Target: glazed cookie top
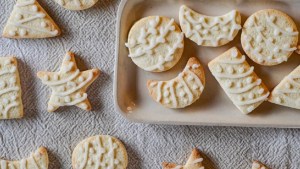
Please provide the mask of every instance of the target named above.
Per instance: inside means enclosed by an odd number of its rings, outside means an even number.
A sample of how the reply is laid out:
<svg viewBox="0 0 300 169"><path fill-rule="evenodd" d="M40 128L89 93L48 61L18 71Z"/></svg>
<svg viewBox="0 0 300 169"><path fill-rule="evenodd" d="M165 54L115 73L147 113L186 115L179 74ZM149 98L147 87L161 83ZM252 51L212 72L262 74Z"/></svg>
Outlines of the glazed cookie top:
<svg viewBox="0 0 300 169"><path fill-rule="evenodd" d="M160 72L168 70L174 66L178 62L182 55L184 46L184 36L177 24L175 23L174 19L170 19L165 17L155 16L150 16L140 20L134 24L129 33L128 40L126 45L129 50L129 56L137 66L147 71Z"/></svg>
<svg viewBox="0 0 300 169"><path fill-rule="evenodd" d="M280 11L272 9L265 9L267 10L262 10L255 13L248 18L244 25L241 38L241 41L243 48L248 56L254 61L259 64L268 66L277 65L285 61L287 61L290 56L297 48L296 48L298 41L298 31L296 26L293 20L286 14Z"/></svg>
<svg viewBox="0 0 300 169"><path fill-rule="evenodd" d="M99 1L97 0L53 0L56 2L60 5L67 9L72 10L82 10L87 9L91 7L97 3Z"/></svg>

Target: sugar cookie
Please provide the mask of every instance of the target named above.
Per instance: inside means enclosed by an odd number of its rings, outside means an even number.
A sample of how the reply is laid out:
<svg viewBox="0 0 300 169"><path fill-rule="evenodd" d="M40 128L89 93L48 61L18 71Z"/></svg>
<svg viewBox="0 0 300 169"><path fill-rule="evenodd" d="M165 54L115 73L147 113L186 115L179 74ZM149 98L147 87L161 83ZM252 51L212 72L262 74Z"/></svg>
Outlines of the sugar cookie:
<svg viewBox="0 0 300 169"><path fill-rule="evenodd" d="M128 164L128 158L126 150L123 144L117 139L111 136L105 135L97 135L99 136L94 136L86 139L79 143L75 148L72 155L72 163L73 169L96 169L94 168L101 169L126 169Z"/></svg>
<svg viewBox="0 0 300 169"><path fill-rule="evenodd" d="M82 10L90 8L95 5L98 1L99 0L53 0L63 7L70 10Z"/></svg>
<svg viewBox="0 0 300 169"><path fill-rule="evenodd" d="M200 153L198 149L194 149L187 162L184 166L180 165L177 165L173 163L168 163L164 162L163 165L163 169L205 169L205 168L202 163L203 162L203 158L202 158Z"/></svg>
<svg viewBox="0 0 300 169"><path fill-rule="evenodd" d="M36 0L17 0L17 1L5 27L3 33L3 37L10 38L45 38L58 36L61 32L59 28L56 24Z"/></svg>
<svg viewBox="0 0 300 169"><path fill-rule="evenodd" d="M300 66L299 66L294 70L287 76L275 87L271 93L270 98L269 96L269 101L276 104L297 109L300 109Z"/></svg>
<svg viewBox="0 0 300 169"><path fill-rule="evenodd" d="M169 108L182 108L186 107L190 105L200 98L205 86L205 76L203 68L197 58L193 57L194 58L190 58L185 68L182 73L180 73L177 77L173 79L168 81L164 81L148 80L147 85L149 92L150 96L157 102Z"/></svg>
<svg viewBox="0 0 300 169"><path fill-rule="evenodd" d="M204 46L210 46L215 47L224 45L233 40L238 33L241 28L241 17L238 11L234 10L224 15L220 16L208 16L200 14L196 12L184 5L180 9L179 15L180 23L181 27L187 38L191 39L193 41L199 45Z"/></svg>
<svg viewBox="0 0 300 169"><path fill-rule="evenodd" d="M41 147L29 156L27 159L23 159L19 161L15 161L1 160L0 158L0 169L48 169L48 162L49 164L47 150L43 147Z"/></svg>
<svg viewBox="0 0 300 169"><path fill-rule="evenodd" d="M89 100L88 100L86 91L89 86L97 79L100 73L100 69L93 69L81 72L77 67L75 59L74 54L69 52L65 55L60 71L58 72L38 72L37 76L41 79L44 84L48 86L52 89L52 93L50 99L48 103L48 111L53 112L62 106L72 106L74 105L82 109L87 111L91 110L91 106Z"/></svg>
<svg viewBox="0 0 300 169"><path fill-rule="evenodd" d="M180 29L173 19L168 18L159 16L150 16L140 20L134 24L129 33L128 41L125 45L129 50L129 56L137 66L147 71L160 72L168 70L172 68L180 59L182 55L184 46L184 36Z"/></svg>
<svg viewBox="0 0 300 169"><path fill-rule="evenodd" d="M253 161L252 168L253 169L269 169L267 167L260 162L258 161Z"/></svg>
<svg viewBox="0 0 300 169"><path fill-rule="evenodd" d="M19 118L23 117L23 107L21 95L21 87L19 74L17 66L17 59L13 57L0 57L0 119L10 119Z"/></svg>
<svg viewBox="0 0 300 169"><path fill-rule="evenodd" d="M236 47L233 47L212 61L208 65L210 70L226 93L239 110L245 114L247 114L251 112L267 99L269 95L269 91L268 90L262 81L254 72L254 67L250 67L246 60L246 57L240 53Z"/></svg>
<svg viewBox="0 0 300 169"><path fill-rule="evenodd" d="M285 61L287 61L291 54L297 49L298 37L298 31L296 25L292 19L286 14L280 11L272 9L265 9L267 10L262 10L255 13L248 18L244 25L241 37L242 46L247 55L254 61L259 64L268 66L277 65Z"/></svg>

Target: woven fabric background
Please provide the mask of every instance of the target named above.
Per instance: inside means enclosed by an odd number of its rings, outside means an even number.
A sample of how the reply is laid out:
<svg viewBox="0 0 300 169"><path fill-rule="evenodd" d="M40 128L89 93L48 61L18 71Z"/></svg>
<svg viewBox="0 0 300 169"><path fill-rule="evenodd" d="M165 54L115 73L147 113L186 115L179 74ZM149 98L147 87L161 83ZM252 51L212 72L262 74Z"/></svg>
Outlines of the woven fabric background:
<svg viewBox="0 0 300 169"><path fill-rule="evenodd" d="M63 35L57 38L38 40L15 40L0 38L0 56L15 55L19 60L19 70L21 75L23 94L23 100L25 108L25 118L18 120L0 121L0 157L8 159L20 159L26 157L40 146L44 146L48 149L50 161L49 169L71 169L71 156L73 148L82 140L87 137L99 134L107 134L115 136L124 142L129 156L129 169L159 169L163 161L169 161L184 164L192 148L198 147L205 153L209 161L208 168L221 169L249 169L252 160L257 159L267 164L274 169L300 169L300 130L294 129L267 129L245 128L219 127L173 126L138 124L131 123L123 118L114 110L113 95L113 85L115 34L116 15L119 1L115 0L102 0L93 8L80 12L74 12L65 10L51 0L38 0L63 30ZM101 76L91 87L88 93L93 107L93 112L86 112L74 107L61 108L57 113L46 113L47 100L50 93L49 88L43 85L36 77L36 72L40 70L47 70L51 71L58 70L66 50L74 51L77 56L77 61L81 70L96 67L100 68L103 72ZM2 31L14 4L14 0L1 0L0 11L0 30Z"/></svg>

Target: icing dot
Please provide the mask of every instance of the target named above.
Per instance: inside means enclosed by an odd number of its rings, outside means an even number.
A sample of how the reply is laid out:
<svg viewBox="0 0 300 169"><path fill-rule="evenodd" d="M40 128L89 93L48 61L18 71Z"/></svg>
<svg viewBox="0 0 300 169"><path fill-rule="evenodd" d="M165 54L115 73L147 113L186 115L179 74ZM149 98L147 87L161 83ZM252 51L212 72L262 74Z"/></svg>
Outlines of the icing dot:
<svg viewBox="0 0 300 169"><path fill-rule="evenodd" d="M285 29L287 30L285 31L289 32L293 32L293 28L289 27Z"/></svg>
<svg viewBox="0 0 300 169"><path fill-rule="evenodd" d="M169 30L174 31L175 30L175 26L171 26Z"/></svg>
<svg viewBox="0 0 300 169"><path fill-rule="evenodd" d="M6 98L5 98L2 100L3 104L7 104L5 105L9 104L9 100Z"/></svg>
<svg viewBox="0 0 300 169"><path fill-rule="evenodd" d="M250 49L250 45L248 44L246 44L244 48L245 48L246 51L249 51Z"/></svg>
<svg viewBox="0 0 300 169"><path fill-rule="evenodd" d="M15 18L18 20L22 19L23 15L19 14L16 14Z"/></svg>
<svg viewBox="0 0 300 169"><path fill-rule="evenodd" d="M242 73L246 70L242 67L238 69L239 73Z"/></svg>
<svg viewBox="0 0 300 169"><path fill-rule="evenodd" d="M12 60L9 59L4 61L4 65L6 66L12 63Z"/></svg>
<svg viewBox="0 0 300 169"><path fill-rule="evenodd" d="M276 97L275 100L276 103L282 103L282 101L280 97Z"/></svg>
<svg viewBox="0 0 300 169"><path fill-rule="evenodd" d="M208 34L209 31L206 29L204 30L203 31L202 33L205 35Z"/></svg>
<svg viewBox="0 0 300 169"><path fill-rule="evenodd" d="M293 88L292 87L290 83L286 83L285 86L287 89Z"/></svg>
<svg viewBox="0 0 300 169"><path fill-rule="evenodd" d="M177 86L178 89L182 88L183 86L180 82Z"/></svg>
<svg viewBox="0 0 300 169"><path fill-rule="evenodd" d="M278 36L280 33L279 29L275 29L274 32L273 32L275 36Z"/></svg>
<svg viewBox="0 0 300 169"><path fill-rule="evenodd" d="M244 99L244 97L240 95L239 94L238 99L239 101L243 101Z"/></svg>
<svg viewBox="0 0 300 169"><path fill-rule="evenodd" d="M9 35L11 36L15 36L16 34L16 32L12 30L9 30Z"/></svg>
<svg viewBox="0 0 300 169"><path fill-rule="evenodd" d="M78 106L81 106L79 107L85 110L88 108L88 105L85 103L82 103ZM104 153L103 151L102 153Z"/></svg>
<svg viewBox="0 0 300 169"><path fill-rule="evenodd" d="M4 88L6 85L5 81L0 81L0 88Z"/></svg>
<svg viewBox="0 0 300 169"><path fill-rule="evenodd" d="M262 63L264 61L263 58L259 57L257 57L257 61L260 63Z"/></svg>
<svg viewBox="0 0 300 169"><path fill-rule="evenodd" d="M222 30L224 32L228 32L229 29L227 27L223 27Z"/></svg>
<svg viewBox="0 0 300 169"><path fill-rule="evenodd" d="M257 27L258 31L262 32L263 31L264 31L265 28L261 26L259 26Z"/></svg>
<svg viewBox="0 0 300 169"><path fill-rule="evenodd" d="M193 81L195 79L191 76L188 76L187 80L189 81Z"/></svg>
<svg viewBox="0 0 300 169"><path fill-rule="evenodd" d="M199 88L200 87L194 84L192 88L195 90Z"/></svg>
<svg viewBox="0 0 300 169"><path fill-rule="evenodd" d="M168 97L170 93L169 91L165 91L164 93L164 97Z"/></svg>
<svg viewBox="0 0 300 169"><path fill-rule="evenodd" d="M259 34L256 38L256 42L258 43L262 42L262 38Z"/></svg>
<svg viewBox="0 0 300 169"><path fill-rule="evenodd" d="M187 94L185 92L181 91L179 94L180 97L183 97Z"/></svg>
<svg viewBox="0 0 300 169"><path fill-rule="evenodd" d="M59 80L59 77L56 73L53 77L53 80Z"/></svg>
<svg viewBox="0 0 300 169"><path fill-rule="evenodd" d="M17 70L16 66L12 66L10 69L11 74L12 73L16 72L16 68Z"/></svg>
<svg viewBox="0 0 300 169"><path fill-rule="evenodd" d="M253 82L253 77L248 77L246 80L247 83L250 84Z"/></svg>
<svg viewBox="0 0 300 169"><path fill-rule="evenodd" d="M35 5L33 5L31 9L32 11L37 12L38 11L38 7Z"/></svg>
<svg viewBox="0 0 300 169"><path fill-rule="evenodd" d="M185 99L183 100L186 105L188 103L188 99Z"/></svg>
<svg viewBox="0 0 300 169"><path fill-rule="evenodd" d="M11 84L15 84L16 82L16 78L15 77L11 77L9 80L9 81Z"/></svg>
<svg viewBox="0 0 300 169"><path fill-rule="evenodd" d="M65 86L61 86L59 89L59 91L63 91L62 92L66 90Z"/></svg>
<svg viewBox="0 0 300 169"><path fill-rule="evenodd" d="M233 82L231 81L227 81L226 84L227 87L230 88L233 86Z"/></svg>
<svg viewBox="0 0 300 169"><path fill-rule="evenodd" d="M193 64L192 67L194 69L196 69L200 67L200 65L198 64Z"/></svg>
<svg viewBox="0 0 300 169"><path fill-rule="evenodd" d="M41 22L41 27L45 28L47 25L48 24L44 21Z"/></svg>
<svg viewBox="0 0 300 169"><path fill-rule="evenodd" d="M255 52L260 53L261 53L262 49L260 46L258 46L255 48Z"/></svg>
<svg viewBox="0 0 300 169"><path fill-rule="evenodd" d="M72 102L71 101L71 100L70 96L66 96L64 99L66 103Z"/></svg>
<svg viewBox="0 0 300 169"><path fill-rule="evenodd" d="M68 83L67 81L67 86L70 87L76 87L76 83L74 82L69 81Z"/></svg>
<svg viewBox="0 0 300 169"><path fill-rule="evenodd" d="M119 160L115 159L114 162L114 164L119 164Z"/></svg>
<svg viewBox="0 0 300 169"><path fill-rule="evenodd" d="M254 106L249 106L247 109L247 110L249 113L253 111L255 108Z"/></svg>
<svg viewBox="0 0 300 169"><path fill-rule="evenodd" d="M25 36L27 33L28 32L24 29L20 29L19 32L20 36Z"/></svg>
<svg viewBox="0 0 300 169"><path fill-rule="evenodd" d="M12 97L11 95L11 101L16 101L17 97L18 96L13 95Z"/></svg>
<svg viewBox="0 0 300 169"><path fill-rule="evenodd" d="M219 30L219 27L218 26L214 26L212 29L212 30L217 31Z"/></svg>
<svg viewBox="0 0 300 169"><path fill-rule="evenodd" d="M228 73L233 74L234 72L233 68L232 67L228 67L227 70Z"/></svg>
<svg viewBox="0 0 300 169"><path fill-rule="evenodd" d="M168 104L170 103L170 100L169 99L165 99L165 103Z"/></svg>
<svg viewBox="0 0 300 169"><path fill-rule="evenodd" d="M290 44L285 44L284 43L283 48L286 49L290 48Z"/></svg>
<svg viewBox="0 0 300 169"><path fill-rule="evenodd" d="M77 99L81 98L81 94L79 93L78 92L75 96L76 100Z"/></svg>
<svg viewBox="0 0 300 169"><path fill-rule="evenodd" d="M273 14L272 16L269 17L272 22L274 22L276 18Z"/></svg>
<svg viewBox="0 0 300 169"><path fill-rule="evenodd" d="M256 96L252 93L249 93L248 97L250 98L248 99L252 99Z"/></svg>
<svg viewBox="0 0 300 169"><path fill-rule="evenodd" d="M43 78L44 81L48 81L49 80L49 76L48 75L44 75Z"/></svg>
<svg viewBox="0 0 300 169"><path fill-rule="evenodd" d="M217 65L216 70L218 73L222 73L223 70L221 66L219 65Z"/></svg>
<svg viewBox="0 0 300 169"><path fill-rule="evenodd" d="M262 88L258 90L258 94L260 94L260 95L264 93L265 90Z"/></svg>
<svg viewBox="0 0 300 169"><path fill-rule="evenodd" d="M237 82L237 84L236 84L238 88L241 88L243 86L242 82Z"/></svg>
<svg viewBox="0 0 300 169"><path fill-rule="evenodd" d="M235 58L239 55L238 54L237 50L232 50L231 53L231 57Z"/></svg>
<svg viewBox="0 0 300 169"><path fill-rule="evenodd" d="M274 53L278 53L280 50L278 47L274 47L273 51Z"/></svg>
<svg viewBox="0 0 300 169"><path fill-rule="evenodd" d="M199 20L200 24L201 23L205 21L204 17L200 17Z"/></svg>
<svg viewBox="0 0 300 169"><path fill-rule="evenodd" d="M269 43L273 43L274 41L275 40L271 37L269 37L268 40Z"/></svg>

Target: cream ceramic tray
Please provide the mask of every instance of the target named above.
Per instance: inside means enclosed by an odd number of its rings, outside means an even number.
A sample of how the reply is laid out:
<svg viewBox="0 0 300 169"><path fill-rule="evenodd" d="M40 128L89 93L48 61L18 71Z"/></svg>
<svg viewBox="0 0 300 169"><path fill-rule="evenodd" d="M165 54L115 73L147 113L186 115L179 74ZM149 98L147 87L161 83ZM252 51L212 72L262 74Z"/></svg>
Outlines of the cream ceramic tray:
<svg viewBox="0 0 300 169"><path fill-rule="evenodd" d="M158 15L174 18L178 22L178 17L179 7L184 4L201 13L208 15L219 15L224 14L233 9L241 11L243 23L252 13L261 9L271 8L281 10L289 14L296 21L299 30L300 17L299 13L300 5L300 1L242 0L229 0L225 1L211 0L128 0L123 0L120 4L117 21L116 57L114 87L114 95L116 109L125 117L130 120L135 122L165 124L188 125L244 126L263 127L269 127L300 128L300 111L275 105L267 102L264 103L250 115L243 115L239 111L231 102L208 70L207 63L211 60L231 47L236 46L242 51L240 43L240 34L229 44L219 48L199 47L186 38L184 54L178 65L177 65L169 71L162 73L154 73L146 72L136 66L128 56L128 51L124 44L127 39L127 35L134 22L145 16ZM173 110L165 108L151 99L146 88L146 83L147 79L156 79L160 80L171 79L181 72L187 62L188 58L196 55L200 59L206 70L207 85L200 99L191 106L184 109ZM295 53L288 62L278 66L268 67L259 66L248 59L249 63L255 66L255 70L267 85L271 89L286 75L300 64L300 57Z"/></svg>

